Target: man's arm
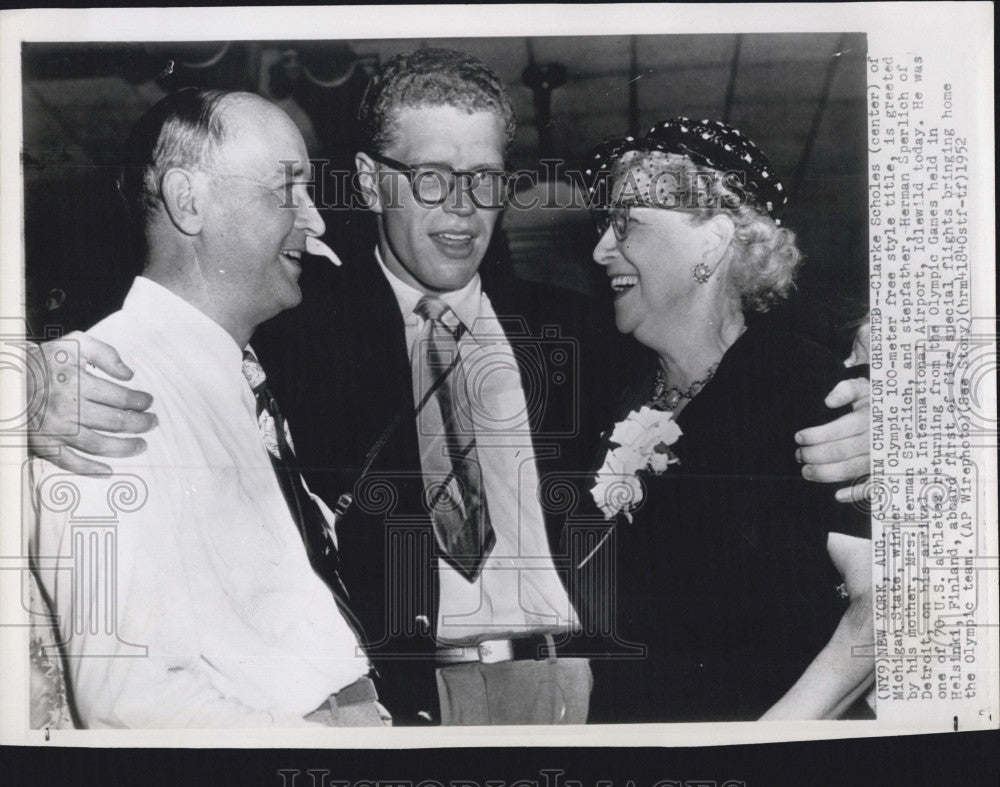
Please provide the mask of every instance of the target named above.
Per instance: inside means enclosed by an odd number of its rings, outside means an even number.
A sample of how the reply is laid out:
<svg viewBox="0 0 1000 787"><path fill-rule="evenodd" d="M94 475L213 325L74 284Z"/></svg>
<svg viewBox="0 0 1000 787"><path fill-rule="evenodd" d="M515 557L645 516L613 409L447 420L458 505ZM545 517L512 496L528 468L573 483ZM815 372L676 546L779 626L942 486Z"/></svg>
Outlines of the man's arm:
<svg viewBox="0 0 1000 787"><path fill-rule="evenodd" d="M817 427L803 430L795 435L796 442L802 447L797 450L796 457L804 466L802 472L806 479L819 482L832 483L854 482L852 486L841 488L834 495L839 502L860 502L868 499L864 479L870 472L870 399L870 383L865 377L841 382L830 392L825 401L827 407L836 408L851 404L853 411L830 423ZM870 320L867 316L858 327L850 354L843 366L850 367L868 364L870 354Z"/></svg>
<svg viewBox="0 0 1000 787"><path fill-rule="evenodd" d="M104 457L131 457L142 453L146 448L143 438L113 436L117 434L142 434L157 425L155 414L146 412L153 402L148 393L127 388L89 373L85 366L89 363L118 380L130 380L133 372L122 362L114 348L85 334L74 332L61 339L42 343L33 348L38 363L46 372L47 399L44 406L28 428L29 451L34 455L45 458L62 469L80 474L107 475L112 471L108 465L80 455L77 451ZM854 482L869 471L869 387L867 379L855 379L839 383L826 399L827 407L836 408L851 403L855 411L824 425L803 430L796 434L797 458L803 465L803 476L812 481L828 483ZM841 503L865 498L863 482L836 491L837 498ZM78 356L80 365L54 363L59 351L68 351L70 359ZM38 393L34 380L29 374L27 400L31 402Z"/></svg>
<svg viewBox="0 0 1000 787"><path fill-rule="evenodd" d="M31 454L47 459L61 469L80 474L107 475L112 471L108 465L83 456L79 452L110 458L131 457L146 451L146 442L141 438L114 435L145 433L157 425L156 415L147 411L153 400L149 393L133 390L91 374L87 369L88 363L117 380L129 380L134 374L122 361L114 348L84 333L73 332L60 339L33 345L29 348L33 368L43 370L44 380L27 374L26 402L33 402L44 396L44 402L28 425L28 443Z"/></svg>
<svg viewBox="0 0 1000 787"><path fill-rule="evenodd" d="M796 452L797 461L804 464L802 474L806 479L817 482L830 483L853 482L852 486L841 488L834 494L839 502L858 502L866 498L865 483L858 480L870 473L870 453L869 442L870 420L869 381L863 377L840 382L825 399L826 406L835 409L851 403L852 411L829 423L799 431L794 437L800 447Z"/></svg>

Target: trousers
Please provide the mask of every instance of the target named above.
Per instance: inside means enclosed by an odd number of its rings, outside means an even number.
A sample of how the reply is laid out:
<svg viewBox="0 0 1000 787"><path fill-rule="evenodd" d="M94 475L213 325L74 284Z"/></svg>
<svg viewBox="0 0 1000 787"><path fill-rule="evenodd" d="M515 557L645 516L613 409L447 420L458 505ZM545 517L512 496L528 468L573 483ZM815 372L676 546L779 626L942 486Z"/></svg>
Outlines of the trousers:
<svg viewBox="0 0 1000 787"><path fill-rule="evenodd" d="M391 716L377 700L377 695L372 681L367 678L362 678L350 686L331 696L315 710L305 716L305 720L333 727L352 727L367 726L371 727L392 726Z"/></svg>
<svg viewBox="0 0 1000 787"><path fill-rule="evenodd" d="M588 658L553 658L545 660L514 660L495 663L470 662L439 667L436 672L442 725L586 724L593 681Z"/></svg>

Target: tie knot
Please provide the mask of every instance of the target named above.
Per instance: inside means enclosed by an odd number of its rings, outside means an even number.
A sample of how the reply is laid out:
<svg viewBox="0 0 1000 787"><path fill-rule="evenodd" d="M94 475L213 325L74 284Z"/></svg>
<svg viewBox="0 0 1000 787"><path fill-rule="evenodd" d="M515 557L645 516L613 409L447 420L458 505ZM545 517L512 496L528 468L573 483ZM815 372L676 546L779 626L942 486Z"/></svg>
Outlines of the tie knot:
<svg viewBox="0 0 1000 787"><path fill-rule="evenodd" d="M435 320L442 321L443 316L452 310L444 301L439 298L432 296L424 296L417 304L414 311L425 320Z"/></svg>
<svg viewBox="0 0 1000 787"><path fill-rule="evenodd" d="M414 313L428 321L436 321L458 340L464 329L464 325L451 307L440 298L433 296L423 296L414 309Z"/></svg>
<svg viewBox="0 0 1000 787"><path fill-rule="evenodd" d="M250 350L245 350L243 354L242 370L251 388L255 393L266 381L266 374L254 354Z"/></svg>

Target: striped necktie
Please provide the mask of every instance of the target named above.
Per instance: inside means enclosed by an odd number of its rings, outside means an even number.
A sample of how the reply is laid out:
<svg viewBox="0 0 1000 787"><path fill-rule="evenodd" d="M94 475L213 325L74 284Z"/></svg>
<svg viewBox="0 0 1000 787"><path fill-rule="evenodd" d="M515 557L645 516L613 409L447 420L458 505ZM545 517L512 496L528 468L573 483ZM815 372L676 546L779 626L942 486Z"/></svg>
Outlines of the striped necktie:
<svg viewBox="0 0 1000 787"><path fill-rule="evenodd" d="M459 342L466 329L448 305L438 298L425 295L413 310L426 321L415 348L413 371L417 378L415 386L420 395L418 414L436 402L440 413L440 427L428 429L425 425L436 422L431 419L420 419L418 429L421 442L422 466L428 481L426 495L437 541L447 560L470 583L479 576L485 559L496 540L490 521L464 375L459 352Z"/></svg>
<svg viewBox="0 0 1000 787"><path fill-rule="evenodd" d="M266 373L252 352L244 350L242 370L255 396L259 430L284 496L300 533L310 563L314 570L330 589L343 616L362 644L366 642L363 627L351 609L349 594L340 577L338 551L329 531L329 523L321 510L306 488L300 473L293 469L289 463L295 456L290 430L272 393L266 383Z"/></svg>

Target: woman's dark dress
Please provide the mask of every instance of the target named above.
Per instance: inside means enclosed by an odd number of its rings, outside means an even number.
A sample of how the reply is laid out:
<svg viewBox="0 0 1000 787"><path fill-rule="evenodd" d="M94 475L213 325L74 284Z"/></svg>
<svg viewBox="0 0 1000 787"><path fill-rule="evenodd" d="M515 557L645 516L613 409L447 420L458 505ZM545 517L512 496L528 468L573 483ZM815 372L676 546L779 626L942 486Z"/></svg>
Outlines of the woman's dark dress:
<svg viewBox="0 0 1000 787"><path fill-rule="evenodd" d="M844 368L826 351L804 339L765 328L750 327L727 351L713 379L676 417L684 434L672 448L681 461L659 476L644 476L646 495L631 524L620 518L609 546L617 557L617 639L646 645L645 659L593 658L595 681L590 717L591 722L746 720L758 718L791 687L832 635L848 603L837 590L842 581L825 547L829 531L870 538L869 518L853 506L836 503L831 486L804 481L795 458L795 431L832 420L822 399L844 375ZM620 416L648 401L652 388L652 376L632 389ZM622 653L620 641L606 650Z"/></svg>

